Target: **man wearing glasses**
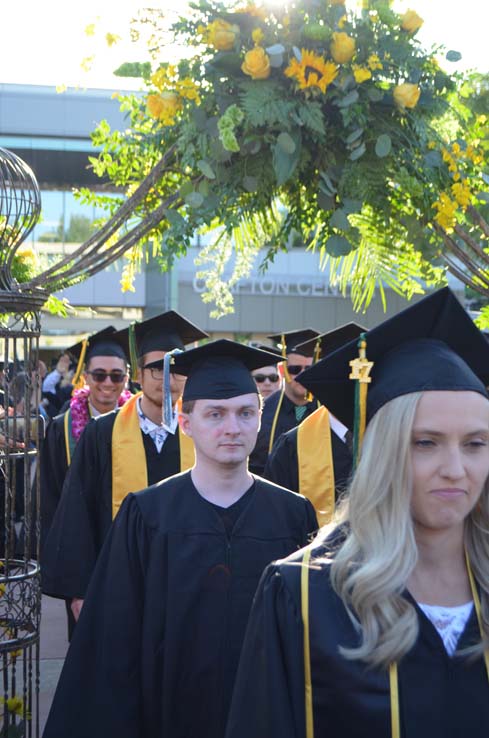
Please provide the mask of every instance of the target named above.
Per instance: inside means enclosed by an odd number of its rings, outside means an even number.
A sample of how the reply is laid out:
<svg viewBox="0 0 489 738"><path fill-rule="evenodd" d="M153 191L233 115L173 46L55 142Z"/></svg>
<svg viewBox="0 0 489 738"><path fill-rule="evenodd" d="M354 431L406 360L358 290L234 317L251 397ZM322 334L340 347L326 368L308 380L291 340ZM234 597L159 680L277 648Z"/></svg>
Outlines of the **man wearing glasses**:
<svg viewBox="0 0 489 738"><path fill-rule="evenodd" d="M171 377L170 390L173 418L166 426L162 421L164 400L163 381L163 359L168 350L183 349L187 345L208 335L173 310L134 326L134 335L128 340L136 346L139 382L142 391L130 399L121 409L90 422L80 437L54 521L43 549L42 587L45 594L70 600L73 614L78 619L89 580L110 525L126 495L192 467L194 460L193 445L178 431L177 404L183 390L184 378L177 375Z"/></svg>
<svg viewBox="0 0 489 738"><path fill-rule="evenodd" d="M301 329L274 335L268 337L280 349L283 359L281 370L284 376L284 382L282 390L274 393L265 401L263 410L261 427L255 448L250 457L250 471L261 476L274 443L281 435L297 425L318 407L317 402L312 400L305 389L295 378L302 371L312 363L313 357L307 356L297 348L300 344L319 335L314 329Z"/></svg>
<svg viewBox="0 0 489 738"><path fill-rule="evenodd" d="M278 369L277 365L280 360L281 356L280 350L263 344L258 344L253 347L275 354L278 361L266 366L261 367L251 372L257 386L258 390L264 401L282 387L283 378Z"/></svg>

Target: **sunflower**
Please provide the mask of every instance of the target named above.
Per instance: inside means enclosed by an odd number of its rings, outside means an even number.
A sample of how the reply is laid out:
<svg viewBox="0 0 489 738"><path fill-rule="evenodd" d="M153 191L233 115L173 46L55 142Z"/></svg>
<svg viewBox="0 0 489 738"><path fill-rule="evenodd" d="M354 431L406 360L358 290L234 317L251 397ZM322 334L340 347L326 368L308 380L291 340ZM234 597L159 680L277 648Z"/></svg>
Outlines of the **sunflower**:
<svg viewBox="0 0 489 738"><path fill-rule="evenodd" d="M284 72L286 76L297 81L299 89L304 90L310 88L319 90L324 94L328 86L336 77L338 73L338 66L309 50L302 49L300 62L295 58L292 59L289 65Z"/></svg>

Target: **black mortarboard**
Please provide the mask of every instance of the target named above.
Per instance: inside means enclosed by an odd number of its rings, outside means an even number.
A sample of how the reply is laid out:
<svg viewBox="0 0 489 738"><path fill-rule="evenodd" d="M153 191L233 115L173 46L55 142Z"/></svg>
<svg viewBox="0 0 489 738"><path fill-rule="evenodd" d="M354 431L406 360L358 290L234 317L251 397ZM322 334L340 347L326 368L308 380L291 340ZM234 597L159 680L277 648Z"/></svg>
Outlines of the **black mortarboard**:
<svg viewBox="0 0 489 738"><path fill-rule="evenodd" d="M207 338L208 334L200 329L177 312L171 310L137 324L134 327L138 358L152 351L170 351L176 348L183 350L186 345L203 338Z"/></svg>
<svg viewBox="0 0 489 738"><path fill-rule="evenodd" d="M260 343L256 343L251 347L257 349L262 350L274 355L275 359L270 358L267 364L262 366L270 366L278 364L283 358L281 350L272 346L265 344Z"/></svg>
<svg viewBox="0 0 489 738"><path fill-rule="evenodd" d="M356 338L367 329L353 322L350 322L302 343L296 347L296 352L309 357L317 355L317 360L331 353L350 341Z"/></svg>
<svg viewBox="0 0 489 738"><path fill-rule="evenodd" d="M113 326L109 326L68 348L66 352L79 362L86 342L86 351L83 358L85 363L91 358L98 356L116 356L126 360L127 354L127 340L125 347L123 338L120 334L124 331L117 332Z"/></svg>
<svg viewBox="0 0 489 738"><path fill-rule="evenodd" d="M282 349L282 355L284 356L291 353L300 353L302 352L297 350L299 345L320 335L318 331L309 328L307 329L300 329L267 336L271 340L280 348Z"/></svg>
<svg viewBox="0 0 489 738"><path fill-rule="evenodd" d="M205 344L200 347L174 355L170 371L187 376L183 397L184 401L203 399L226 399L250 393L257 393L257 386L251 375L251 371L271 363L276 359L274 354L226 339L222 339Z"/></svg>
<svg viewBox="0 0 489 738"><path fill-rule="evenodd" d="M366 333L366 358L373 363L367 398L367 422L385 404L396 397L420 391L442 390L475 391L487 397L486 387L489 383L489 344L449 288L443 288L413 305ZM350 362L358 357L357 340L353 340L300 374L297 379L322 403L349 428L353 428L354 414L355 381L348 378L351 371Z"/></svg>

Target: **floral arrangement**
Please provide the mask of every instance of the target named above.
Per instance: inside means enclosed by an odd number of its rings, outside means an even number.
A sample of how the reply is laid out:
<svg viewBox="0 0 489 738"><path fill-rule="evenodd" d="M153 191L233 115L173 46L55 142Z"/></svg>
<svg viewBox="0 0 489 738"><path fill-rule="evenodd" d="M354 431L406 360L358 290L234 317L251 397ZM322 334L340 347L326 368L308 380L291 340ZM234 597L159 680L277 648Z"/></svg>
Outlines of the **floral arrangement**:
<svg viewBox="0 0 489 738"><path fill-rule="evenodd" d="M89 407L88 407L90 392L88 386L74 390L70 403L71 416L72 422L72 436L77 442L90 419ZM118 399L118 407L122 407L133 395L127 390L123 390Z"/></svg>
<svg viewBox="0 0 489 738"><path fill-rule="evenodd" d="M319 250L324 261L329 259L338 279L364 269L358 284L362 296L373 275L365 265L373 248L377 248L376 279L408 293L422 290L418 282L438 279L441 275L430 263L457 227L466 227L469 238L478 205L488 199L481 170L488 143L485 115L468 121L469 112L452 104L457 81L438 66L435 49L424 51L416 37L423 20L413 9L399 15L388 0L364 0L356 10L347 8L342 0L307 0L272 6L249 4L226 5L202 0L191 5L191 15L174 26L175 39L190 50L188 58L173 64L164 59L165 45L152 44L153 71L146 79L146 99L134 97L122 100L132 122L126 134L112 133L105 122L92 137L104 150L92 163L99 175L107 175L130 194L166 151L169 161L159 182L149 192L140 209L141 216L163 202L168 204L163 219L150 235L163 238L162 261L168 264L189 245L196 231L210 229L217 235L212 245L202 250L200 263L213 262L214 267L205 271L209 299L218 301L222 313L231 308L230 285L246 273L259 249L266 246L269 260L294 239ZM141 258L140 246L130 251L122 280L128 290ZM234 255L234 276L224 282L226 263ZM461 55L449 50L447 59L455 63ZM84 192L86 200L97 196Z"/></svg>

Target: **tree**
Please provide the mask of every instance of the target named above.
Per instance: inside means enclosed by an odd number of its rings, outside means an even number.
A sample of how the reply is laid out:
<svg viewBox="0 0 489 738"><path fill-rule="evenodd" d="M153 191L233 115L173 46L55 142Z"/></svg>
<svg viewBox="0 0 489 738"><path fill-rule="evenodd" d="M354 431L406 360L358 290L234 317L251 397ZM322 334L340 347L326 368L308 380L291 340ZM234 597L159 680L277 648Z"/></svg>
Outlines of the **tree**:
<svg viewBox="0 0 489 738"><path fill-rule="evenodd" d="M489 294L487 242L489 227L484 216L489 178L484 169L489 144L486 118L479 107L487 93L487 80L447 75L437 64L434 50L424 51L415 38L422 21L413 10L398 16L386 0L365 0L361 11L347 11L342 0L304 0L286 8L267 9L253 4L232 10L222 4L201 0L193 5L193 14L173 27L174 38L194 52L176 65L161 59L168 39L160 37L160 15L146 16L143 22L155 24L150 54L152 74L145 65L137 66L147 86L147 97L129 96L120 100L130 122L126 132L113 131L102 121L92 139L103 150L91 163L97 174L107 177L133 199L132 217L150 223L142 240L130 249L121 282L129 289L147 243L156 244L163 267L185 252L196 232L212 230L216 238L200 255L207 284L206 299L215 301L220 312L232 309L231 285L249 270L260 248L266 248L265 265L294 238L319 251L322 264L330 263L332 277L346 290L350 284L355 307L367 306L375 288L386 285L409 296L442 279L447 268L478 292ZM118 203L83 189L80 199L106 207L111 216ZM225 264L234 259L234 272L228 283L223 280ZM150 186L144 184L156 165L159 169ZM448 51L447 59L457 61L458 52Z"/></svg>

